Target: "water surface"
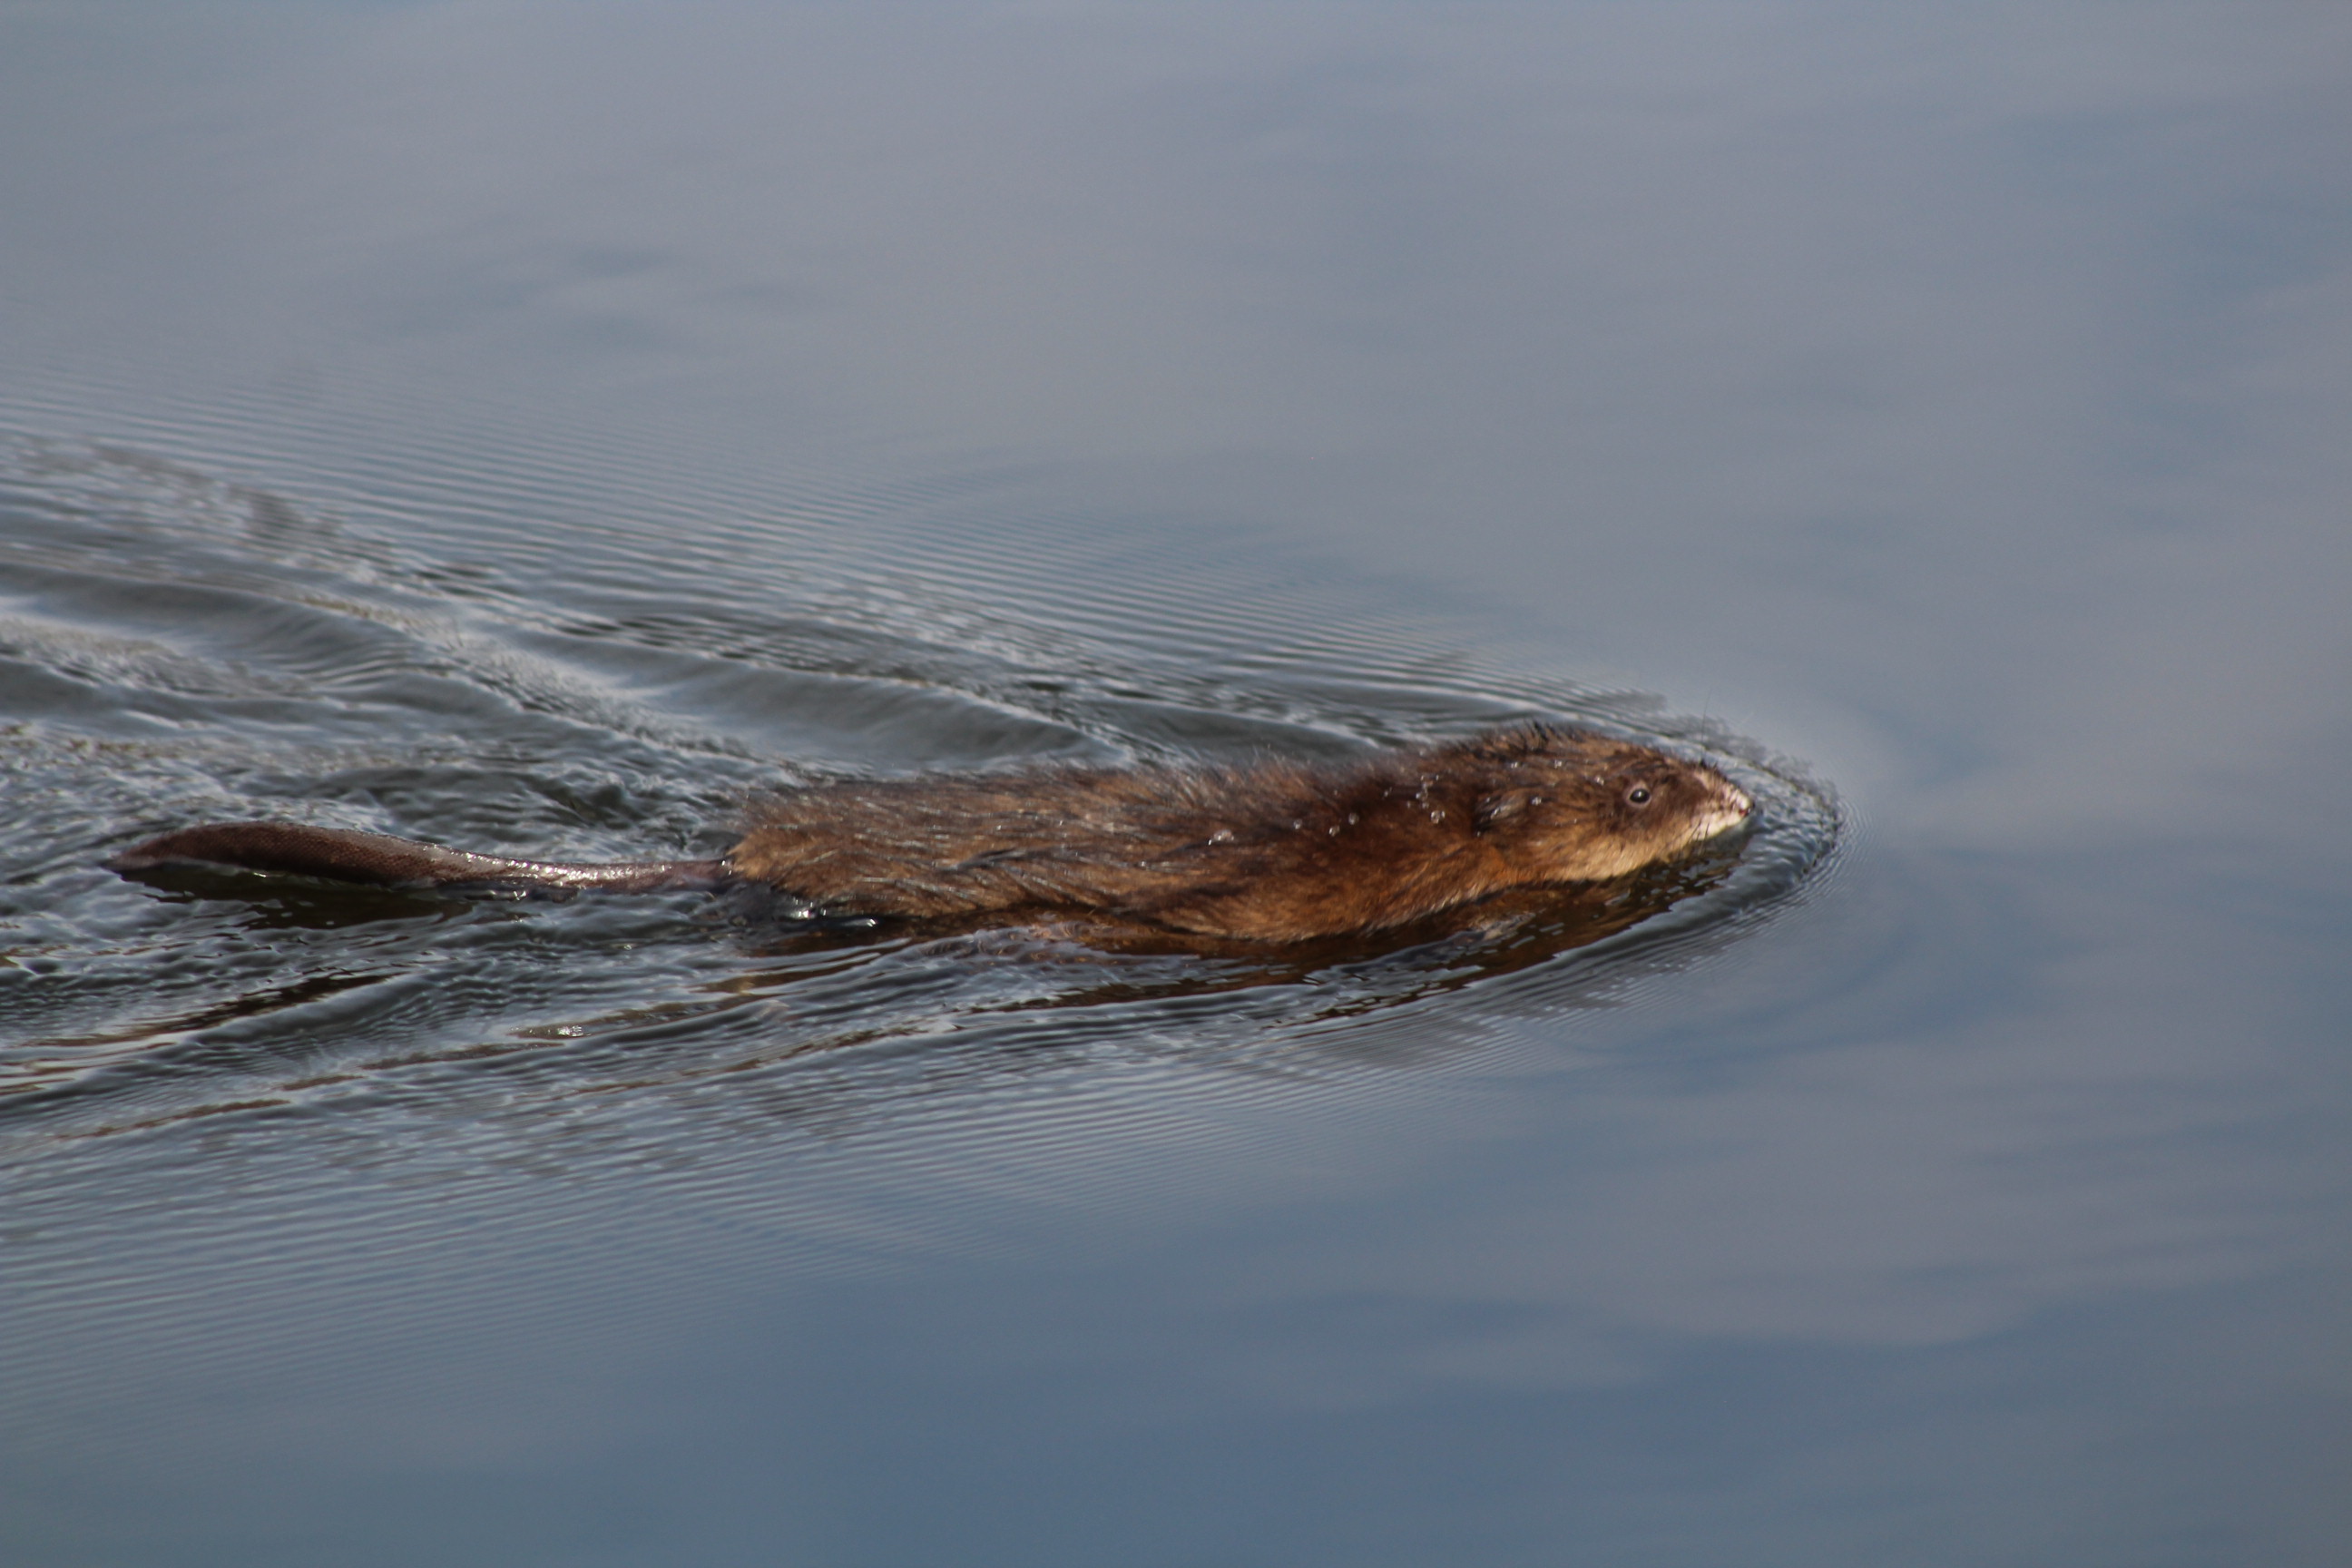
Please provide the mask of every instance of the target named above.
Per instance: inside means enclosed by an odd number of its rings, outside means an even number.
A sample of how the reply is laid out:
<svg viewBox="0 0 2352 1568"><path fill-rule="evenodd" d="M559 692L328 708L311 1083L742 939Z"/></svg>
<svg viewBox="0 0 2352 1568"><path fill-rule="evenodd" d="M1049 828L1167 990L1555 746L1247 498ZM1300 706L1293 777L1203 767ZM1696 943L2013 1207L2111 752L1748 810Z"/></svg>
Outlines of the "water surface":
<svg viewBox="0 0 2352 1568"><path fill-rule="evenodd" d="M0 33L0 1555L26 1563L2311 1563L2352 1551L2346 939L2352 268L2345 24L2308 6L1120 9L533 6L20 7ZM1654 892L1664 913L1606 934L1560 913L1483 936L1254 955L1106 952L1021 932L809 932L753 899L432 898L223 876L125 880L100 862L141 835L209 817L280 816L569 859L712 853L756 789L838 773L1354 752L1537 716L1597 723L1713 756L1766 803L1756 836Z"/></svg>

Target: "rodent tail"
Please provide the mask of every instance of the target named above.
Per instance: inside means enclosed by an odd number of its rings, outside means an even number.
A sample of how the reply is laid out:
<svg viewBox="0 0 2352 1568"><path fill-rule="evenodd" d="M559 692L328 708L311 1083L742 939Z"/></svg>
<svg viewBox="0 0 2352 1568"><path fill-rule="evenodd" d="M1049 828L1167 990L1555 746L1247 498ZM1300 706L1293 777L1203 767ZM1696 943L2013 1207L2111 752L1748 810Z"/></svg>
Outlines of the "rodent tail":
<svg viewBox="0 0 2352 1568"><path fill-rule="evenodd" d="M606 889L633 892L716 888L730 879L723 860L602 863L542 862L469 853L383 835L288 823L246 822L206 825L163 835L126 850L106 862L115 871L136 871L178 864L205 864L396 888L455 886Z"/></svg>

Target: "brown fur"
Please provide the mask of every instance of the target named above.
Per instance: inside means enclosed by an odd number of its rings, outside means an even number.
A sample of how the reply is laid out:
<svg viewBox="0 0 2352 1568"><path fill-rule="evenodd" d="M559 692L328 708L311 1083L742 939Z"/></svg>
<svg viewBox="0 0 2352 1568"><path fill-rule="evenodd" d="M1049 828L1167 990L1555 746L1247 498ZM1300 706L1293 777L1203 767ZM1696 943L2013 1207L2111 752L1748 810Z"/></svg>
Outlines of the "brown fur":
<svg viewBox="0 0 2352 1568"><path fill-rule="evenodd" d="M1227 767L1051 770L813 785L763 802L747 835L719 861L571 866L472 855L383 837L279 824L229 824L187 830L140 845L113 862L127 870L192 860L403 886L471 883L640 889L750 881L778 888L830 914L922 919L1080 914L1202 937L1276 942L1388 930L1510 889L1615 879L1738 826L1750 812L1749 799L1711 768L1591 732L1533 727L1454 744L1386 752L1358 762L1317 765L1276 760Z"/></svg>

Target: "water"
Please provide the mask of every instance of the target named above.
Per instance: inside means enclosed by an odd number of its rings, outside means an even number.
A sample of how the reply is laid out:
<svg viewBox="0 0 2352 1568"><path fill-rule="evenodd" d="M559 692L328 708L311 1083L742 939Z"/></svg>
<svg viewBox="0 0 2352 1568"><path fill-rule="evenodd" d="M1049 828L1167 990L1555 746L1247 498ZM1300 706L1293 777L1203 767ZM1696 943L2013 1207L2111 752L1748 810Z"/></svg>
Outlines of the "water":
<svg viewBox="0 0 2352 1568"><path fill-rule="evenodd" d="M492 5L16 10L0 34L0 1555L30 1563L2336 1563L2352 1549L2346 942L2347 332L2347 26L2317 8L1208 10L614 6L562 13ZM103 870L109 850L189 821L266 814L566 859L712 853L757 788L834 773L1358 751L1538 715L1590 721L1706 752L1766 804L1740 854L1659 881L1653 919L1607 931L1569 906L1497 934L1241 955L1106 952L1023 933L808 932L747 898L469 900Z"/></svg>

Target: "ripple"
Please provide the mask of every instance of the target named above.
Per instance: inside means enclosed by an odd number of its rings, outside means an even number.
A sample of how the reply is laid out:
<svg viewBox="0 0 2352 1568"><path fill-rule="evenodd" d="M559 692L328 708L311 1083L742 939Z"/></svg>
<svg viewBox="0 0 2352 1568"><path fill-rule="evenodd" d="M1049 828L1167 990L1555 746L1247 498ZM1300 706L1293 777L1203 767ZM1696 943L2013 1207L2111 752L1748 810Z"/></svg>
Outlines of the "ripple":
<svg viewBox="0 0 2352 1568"><path fill-rule="evenodd" d="M188 449L243 428L221 409L155 440L62 441L0 431L0 651L24 672L0 744L16 812L0 921L9 956L0 967L0 1139L21 1150L291 1117L335 1126L356 1147L429 1128L455 1170L635 1163L707 1171L706 1140L893 1125L934 1102L956 1106L961 1141L1037 1137L1034 1094L1182 1078L1272 1097L1364 1093L1364 1077L1473 1052L1537 1017L1623 1005L1722 950L1823 876L1842 835L1835 796L1784 758L1643 696L1475 658L1433 618L1368 616L1303 579L1212 570L1098 518L1027 509L1016 476L988 471L744 496L712 479L664 493L604 447L489 443L302 475L300 495L207 470ZM108 849L191 818L277 815L556 858L710 852L748 794L780 778L1038 761L1322 755L1466 733L1531 716L1581 722L1704 753L1759 799L1760 823L1734 854L1660 873L1615 911L1556 899L1482 931L1251 954L1103 950L1014 931L929 938L814 929L759 900L472 901L197 877L166 890L94 872ZM1055 1106L1055 1139L1152 1121L1151 1102L1123 1095Z"/></svg>

